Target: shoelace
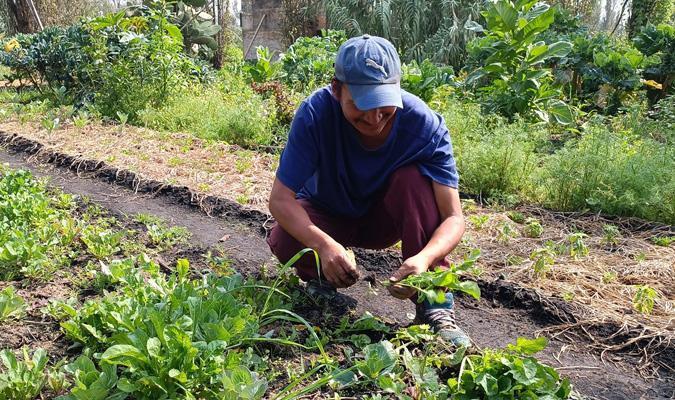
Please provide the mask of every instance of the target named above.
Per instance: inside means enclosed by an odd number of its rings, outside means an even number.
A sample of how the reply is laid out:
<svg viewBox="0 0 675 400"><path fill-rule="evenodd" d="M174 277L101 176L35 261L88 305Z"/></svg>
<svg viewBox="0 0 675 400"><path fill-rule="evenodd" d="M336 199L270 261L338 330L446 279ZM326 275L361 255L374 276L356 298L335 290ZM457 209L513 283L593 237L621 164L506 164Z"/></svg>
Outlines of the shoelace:
<svg viewBox="0 0 675 400"><path fill-rule="evenodd" d="M433 323L443 328L458 329L458 327L455 322L454 311L449 309L435 308L437 309L428 309L424 311L425 316L428 321Z"/></svg>

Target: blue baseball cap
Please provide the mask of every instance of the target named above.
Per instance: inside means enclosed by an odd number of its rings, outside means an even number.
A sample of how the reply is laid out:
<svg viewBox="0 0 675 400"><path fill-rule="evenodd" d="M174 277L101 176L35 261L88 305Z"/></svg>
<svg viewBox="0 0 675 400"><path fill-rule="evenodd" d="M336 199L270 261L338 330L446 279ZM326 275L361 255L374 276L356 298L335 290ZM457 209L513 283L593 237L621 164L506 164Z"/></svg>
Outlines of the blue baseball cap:
<svg viewBox="0 0 675 400"><path fill-rule="evenodd" d="M335 67L335 77L347 85L357 108L364 111L380 107L391 106L403 108L402 104L400 84L401 72L401 63L398 55L393 45L384 38L365 34L361 36L351 38L341 45L336 56Z"/></svg>

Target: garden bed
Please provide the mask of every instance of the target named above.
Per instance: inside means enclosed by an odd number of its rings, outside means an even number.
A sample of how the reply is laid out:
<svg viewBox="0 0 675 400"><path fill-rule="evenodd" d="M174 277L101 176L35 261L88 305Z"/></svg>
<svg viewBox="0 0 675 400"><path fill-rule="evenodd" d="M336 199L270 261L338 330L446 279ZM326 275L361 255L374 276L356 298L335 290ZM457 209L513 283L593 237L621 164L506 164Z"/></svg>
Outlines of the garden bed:
<svg viewBox="0 0 675 400"><path fill-rule="evenodd" d="M650 364L631 355L631 351L646 347L632 346L615 348L613 354L603 358L615 362L605 365L600 356L609 345L616 345L610 340L602 347L592 348L599 343L584 337L552 334L570 326L560 326L560 321L566 318L570 322L584 321L589 308L581 305L578 299L563 300L559 293L524 289L521 285L537 287L543 278L530 281L524 279L516 285L500 280L492 280L498 272L493 259L497 250L485 245L495 241L484 239L484 275L481 279L483 291L483 300L476 302L460 297L459 304L460 320L479 345L497 347L512 341L518 336L543 333L555 339L541 357L554 365L562 367L563 374L569 375L582 393L603 398L635 398L644 393L666 396L672 385L666 365L659 369L659 364L672 360L672 347L667 344L657 350L671 351L656 357L656 363ZM64 176L61 182L66 189L75 187L89 195L103 194L102 198L113 196L111 205L126 204L127 209L145 213L148 204L168 202L179 208L187 204L209 210L211 215L221 217L210 225L218 226L218 221L240 227L221 236L222 232L203 233L201 242L194 242L195 250L183 249L181 254L188 255L197 263L203 250L224 238L223 246L228 249L227 258L243 271L254 274L260 264L271 259L260 237L267 220L264 213L248 211L231 201L213 196L196 196L186 187L177 187L139 178L136 174L82 157L69 156L19 137L6 141L9 147L40 155L38 158L66 166L82 175L93 176L120 183L133 190L111 189L117 186L102 185L93 188L80 184L91 180L55 170L49 171L49 175ZM353 310L356 316L367 310L399 326L408 323L407 314L412 312L412 305L395 300L381 293L375 298L366 282L361 282L355 287L344 291L342 310L334 310L336 315ZM384 278L396 267L394 253L365 252L359 259L359 264L376 272L378 279ZM172 215L176 223L195 226L202 223L198 218L209 218L187 208L166 210L170 206L154 204L150 210L164 209L166 214ZM327 324L321 308L311 307L302 311L312 324ZM641 371L646 374L660 372L662 376L660 381L643 381L632 365L645 368ZM467 210L469 216L488 213L499 222L504 213L477 208ZM485 228L468 233L473 241L482 233L493 238L495 234ZM4 155L2 159L21 166L28 166L18 156ZM580 323L577 328L569 331L577 334L586 330L596 336L597 332ZM635 336L629 335L617 338L629 343ZM593 337L601 340L610 337L613 332L605 331L604 337ZM163 263L170 267L173 260L169 259ZM160 195L148 198L141 193ZM584 218L574 217L580 225ZM494 332L488 337L484 335L487 331ZM544 222L548 232L549 221ZM510 248L508 242L502 247ZM105 190L114 190L106 195ZM532 210L523 210L533 215ZM476 206L466 203L471 208Z"/></svg>

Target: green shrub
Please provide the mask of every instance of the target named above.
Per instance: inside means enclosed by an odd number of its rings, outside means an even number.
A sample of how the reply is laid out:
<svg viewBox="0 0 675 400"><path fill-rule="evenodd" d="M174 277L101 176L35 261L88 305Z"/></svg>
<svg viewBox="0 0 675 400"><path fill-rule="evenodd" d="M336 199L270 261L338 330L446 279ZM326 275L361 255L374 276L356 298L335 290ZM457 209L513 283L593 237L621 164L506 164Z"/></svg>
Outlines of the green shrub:
<svg viewBox="0 0 675 400"><path fill-rule="evenodd" d="M558 79L563 81L568 87L569 92L577 99L586 103L587 107L599 110L606 114L615 114L633 92L641 88L642 69L656 62L655 58L648 58L629 43L603 33L592 35L581 33L574 35L570 38L573 44L572 51L557 63Z"/></svg>
<svg viewBox="0 0 675 400"><path fill-rule="evenodd" d="M648 90L654 93L649 97L652 102L665 96L669 93L673 94L675 91L673 84L675 80L675 28L671 25L663 24L656 26L649 24L633 39L633 43L638 50L648 56L659 56L659 62L652 65L644 71L645 78L654 80L658 83L655 88Z"/></svg>
<svg viewBox="0 0 675 400"><path fill-rule="evenodd" d="M402 66L403 74L401 81L401 87L411 93L415 94L423 100L428 102L432 99L437 88L443 85L454 85L454 71L452 67L433 64L430 60L426 59L420 63L414 60L409 63Z"/></svg>
<svg viewBox="0 0 675 400"><path fill-rule="evenodd" d="M672 173L675 168L675 152L672 146L665 146L650 139L634 140L610 131L605 126L595 125L580 139L571 141L561 150L547 159L544 163L539 182L543 190L543 202L552 208L564 210L593 210L615 215L636 216L647 219L671 223L675 222L675 180Z"/></svg>
<svg viewBox="0 0 675 400"><path fill-rule="evenodd" d="M299 37L280 58L282 77L283 82L298 91L307 93L330 82L334 74L333 64L339 47L347 38L344 31L328 30L323 30L321 36L311 37Z"/></svg>
<svg viewBox="0 0 675 400"><path fill-rule="evenodd" d="M140 116L144 124L151 128L175 132L180 131L189 132L206 139L219 140L247 147L258 145L271 145L274 141L274 119L275 113L273 103L264 102L261 97L253 93L252 89L241 82L231 94L215 88L196 87L183 91L172 97L160 108L147 110Z"/></svg>
<svg viewBox="0 0 675 400"><path fill-rule="evenodd" d="M159 104L192 78L203 78L207 70L182 53L183 37L180 30L157 11L143 8L138 10L135 15L128 16L125 10L73 25L67 28L53 27L33 35L20 35L6 42L1 61L15 71L13 78L38 84L44 82L55 92L62 101L79 105L92 101L104 116L114 118L120 112L128 115L130 121L134 121L139 111L150 105Z"/></svg>
<svg viewBox="0 0 675 400"><path fill-rule="evenodd" d="M537 118L547 122L551 120L563 124L573 123L573 117L569 108L561 99L563 95L559 85L555 84L550 69L543 64L552 59L566 56L571 50L571 44L563 40L548 44L538 39L538 35L546 31L554 20L555 9L551 8L546 4L531 0L513 3L505 0L487 3L485 11L481 13L485 20L485 28L475 22L468 24L466 28L485 34L480 38L475 39L468 45L469 55L466 68L471 72L464 83L469 87L476 90L483 99L483 104L487 112L497 112L511 119L518 115L527 118Z"/></svg>

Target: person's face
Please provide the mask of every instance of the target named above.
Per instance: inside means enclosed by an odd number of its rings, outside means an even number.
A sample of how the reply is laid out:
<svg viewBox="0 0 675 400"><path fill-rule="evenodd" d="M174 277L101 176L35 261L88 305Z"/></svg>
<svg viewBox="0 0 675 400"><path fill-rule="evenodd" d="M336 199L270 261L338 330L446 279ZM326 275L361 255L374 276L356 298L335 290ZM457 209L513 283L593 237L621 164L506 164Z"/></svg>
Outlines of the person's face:
<svg viewBox="0 0 675 400"><path fill-rule="evenodd" d="M343 113L348 122L354 126L363 136L371 137L375 137L381 134L386 126L391 121L395 114L397 107L393 106L382 107L369 110L361 110L357 108L347 87L345 84L338 84L333 82L333 93L336 99L340 102Z"/></svg>

